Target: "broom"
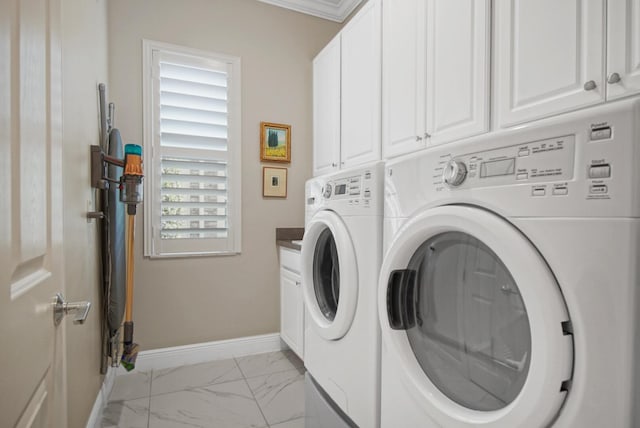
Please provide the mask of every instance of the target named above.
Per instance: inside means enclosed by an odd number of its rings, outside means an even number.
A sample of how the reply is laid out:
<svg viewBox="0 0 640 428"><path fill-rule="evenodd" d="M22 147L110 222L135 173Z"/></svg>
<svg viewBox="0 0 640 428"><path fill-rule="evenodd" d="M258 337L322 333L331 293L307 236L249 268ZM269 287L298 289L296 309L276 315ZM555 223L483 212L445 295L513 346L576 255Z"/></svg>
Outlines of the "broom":
<svg viewBox="0 0 640 428"><path fill-rule="evenodd" d="M137 357L139 345L133 342L133 330L134 326L132 318L133 294L133 275L134 271L133 258L134 227L135 214L129 214L127 217L128 221L127 228L127 243L126 284L126 301L125 312L124 331L123 352L121 358L121 365L128 371L135 369L135 362Z"/></svg>

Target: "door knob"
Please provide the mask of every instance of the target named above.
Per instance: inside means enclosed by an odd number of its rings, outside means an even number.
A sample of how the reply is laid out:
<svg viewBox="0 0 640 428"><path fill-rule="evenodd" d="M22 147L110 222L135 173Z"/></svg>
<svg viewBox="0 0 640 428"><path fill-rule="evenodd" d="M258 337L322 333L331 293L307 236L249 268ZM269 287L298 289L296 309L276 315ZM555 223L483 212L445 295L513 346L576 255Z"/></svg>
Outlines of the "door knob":
<svg viewBox="0 0 640 428"><path fill-rule="evenodd" d="M589 91L594 90L597 86L596 82L593 80L589 80L591 81L587 81L584 85L584 90Z"/></svg>
<svg viewBox="0 0 640 428"><path fill-rule="evenodd" d="M620 75L616 72L610 74L607 81L609 84L613 84L617 83L621 81L621 79Z"/></svg>
<svg viewBox="0 0 640 428"><path fill-rule="evenodd" d="M73 319L74 324L83 324L86 319L92 304L88 301L78 302L65 302L64 297L61 293L57 293L55 297L53 314L54 318L54 325L58 326L64 316L70 313L74 313L75 315Z"/></svg>

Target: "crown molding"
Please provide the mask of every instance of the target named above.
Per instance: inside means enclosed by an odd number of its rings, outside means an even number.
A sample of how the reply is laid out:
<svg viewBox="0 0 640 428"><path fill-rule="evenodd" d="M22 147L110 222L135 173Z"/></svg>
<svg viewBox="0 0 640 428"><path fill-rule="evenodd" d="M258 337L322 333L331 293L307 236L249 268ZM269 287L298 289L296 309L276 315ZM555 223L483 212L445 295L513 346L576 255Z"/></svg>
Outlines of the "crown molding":
<svg viewBox="0 0 640 428"><path fill-rule="evenodd" d="M345 20L363 0L259 0L259 1L321 18L341 23Z"/></svg>

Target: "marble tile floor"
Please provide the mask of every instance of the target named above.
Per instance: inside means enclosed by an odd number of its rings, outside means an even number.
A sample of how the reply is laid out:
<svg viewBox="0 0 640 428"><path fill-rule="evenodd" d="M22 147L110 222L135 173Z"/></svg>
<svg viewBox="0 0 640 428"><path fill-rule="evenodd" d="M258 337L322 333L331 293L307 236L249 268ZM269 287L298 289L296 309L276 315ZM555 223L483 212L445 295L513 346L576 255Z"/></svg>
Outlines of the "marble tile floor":
<svg viewBox="0 0 640 428"><path fill-rule="evenodd" d="M180 367L146 372L133 372L117 377L101 422L101 428L195 428L304 428L304 368L302 362L291 351L287 351L259 354Z"/></svg>

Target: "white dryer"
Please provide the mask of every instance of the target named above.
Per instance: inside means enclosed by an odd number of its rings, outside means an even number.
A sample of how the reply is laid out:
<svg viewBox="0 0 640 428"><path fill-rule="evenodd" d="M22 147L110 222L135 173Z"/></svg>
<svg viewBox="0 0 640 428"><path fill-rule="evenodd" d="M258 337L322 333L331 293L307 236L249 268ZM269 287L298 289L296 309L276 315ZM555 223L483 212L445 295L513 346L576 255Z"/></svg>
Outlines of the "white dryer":
<svg viewBox="0 0 640 428"><path fill-rule="evenodd" d="M416 156L389 162L386 167L385 204L386 250L379 281L379 314L382 336L381 427L625 427L640 426L640 285L639 281L640 239L640 101L625 101L534 123L512 130L435 148Z"/></svg>
<svg viewBox="0 0 640 428"><path fill-rule="evenodd" d="M382 161L377 163L312 179L306 183L306 200L307 206L305 232L302 245L302 284L307 313L305 324L305 366L312 377L335 404L359 427L379 427L379 387L380 333L377 308L377 284L382 248L383 177L384 171Z"/></svg>

